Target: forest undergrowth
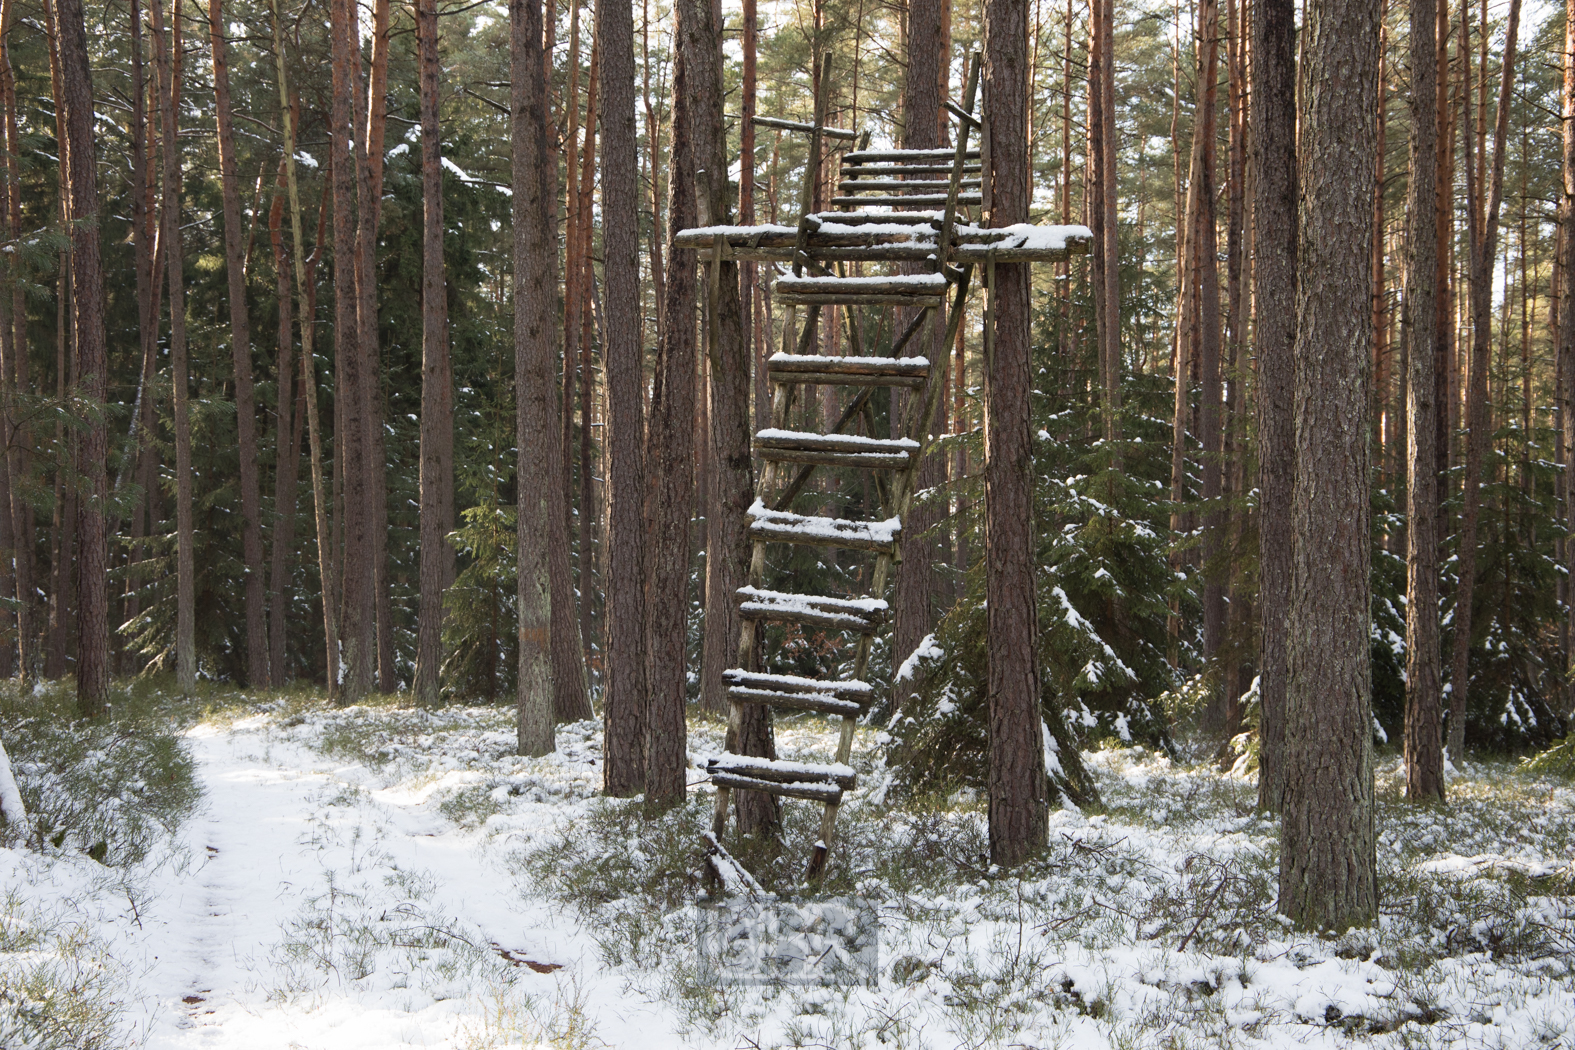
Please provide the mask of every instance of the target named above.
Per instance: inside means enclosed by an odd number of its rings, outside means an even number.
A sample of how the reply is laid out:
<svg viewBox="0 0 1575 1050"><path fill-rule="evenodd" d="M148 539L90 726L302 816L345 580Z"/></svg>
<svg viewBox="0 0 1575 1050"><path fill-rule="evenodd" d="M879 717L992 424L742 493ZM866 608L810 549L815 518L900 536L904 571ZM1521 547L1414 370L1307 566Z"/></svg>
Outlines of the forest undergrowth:
<svg viewBox="0 0 1575 1050"><path fill-rule="evenodd" d="M759 899L717 899L705 882L701 836L712 814L703 761L722 746L723 724L702 715L690 720L690 799L661 815L600 793L600 724L560 726L557 753L539 760L516 756L510 707L413 708L392 700L340 709L309 693L255 697L224 690L179 703L148 683L125 688L104 724L71 721L67 695L52 688L2 697L8 744L36 825L5 854L10 891L0 899L0 1043L28 1047L118 1047L137 1043L136 981L116 954L118 929L138 923L167 881L194 864L178 829L202 804L188 733L229 735L264 765L311 772L313 812L303 815L302 848L342 852L254 949L266 1010L320 1015L343 997L391 997L409 1010L452 1004L448 1046L622 1046L610 1004L631 996L686 1045L964 1047L1313 1045L1565 1047L1575 1020L1575 785L1552 754L1537 764L1504 758L1458 765L1446 807L1407 804L1398 757L1381 754L1377 777L1381 914L1378 926L1327 938L1290 931L1275 914L1278 823L1258 811L1252 775L1131 745L1082 753L1103 805L1054 811L1048 854L1008 874L989 865L984 801L974 786L902 785L874 728L863 727L853 750L860 783L845 801L826 882L807 887L800 874L818 830L819 806L786 803L780 840L728 842L764 886ZM835 981L721 970L712 950L717 923L807 914L838 900L873 921L876 949ZM507 910L561 914L571 931L559 957L511 953L465 912L462 890L401 856L378 806L421 815L423 829L470 856ZM781 719L776 737L781 757L824 761L836 744L824 721ZM26 894L22 869L63 882L70 894Z"/></svg>

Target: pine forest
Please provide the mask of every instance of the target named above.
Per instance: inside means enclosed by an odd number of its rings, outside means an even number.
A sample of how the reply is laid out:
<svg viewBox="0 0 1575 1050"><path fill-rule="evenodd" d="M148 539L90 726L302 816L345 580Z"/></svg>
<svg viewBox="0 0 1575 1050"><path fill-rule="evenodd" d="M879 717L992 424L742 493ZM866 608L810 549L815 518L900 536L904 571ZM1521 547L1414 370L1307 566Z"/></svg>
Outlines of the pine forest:
<svg viewBox="0 0 1575 1050"><path fill-rule="evenodd" d="M1575 0L408 0L0 0L0 1048L289 1047L1575 1047L1575 192Z"/></svg>

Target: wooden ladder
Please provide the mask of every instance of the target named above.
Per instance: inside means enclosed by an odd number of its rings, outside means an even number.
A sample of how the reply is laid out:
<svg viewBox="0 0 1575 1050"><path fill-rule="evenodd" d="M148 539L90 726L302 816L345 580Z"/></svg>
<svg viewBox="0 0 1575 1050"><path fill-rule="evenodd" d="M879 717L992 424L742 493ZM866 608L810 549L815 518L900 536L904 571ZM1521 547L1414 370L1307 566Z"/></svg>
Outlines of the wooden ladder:
<svg viewBox="0 0 1575 1050"><path fill-rule="evenodd" d="M762 125L806 132L812 137L801 197L801 216L791 243L791 273L775 281L775 300L786 307L780 351L766 362L771 391L771 426L756 433L753 446L764 463L747 533L751 554L748 585L737 591L741 628L737 667L725 673L730 711L729 740L739 739L745 704L838 715L842 721L834 763L801 763L726 753L711 759L708 769L717 790L712 830L704 837L712 876L725 887L741 886L741 867L722 845L733 790L748 790L818 802L825 808L805 877L815 881L823 875L841 799L857 782L850 761L856 723L876 699L866 676L873 639L890 618L884 594L894 563L900 560L902 534L942 387L947 352L963 314L974 262L956 265L959 211L980 205L984 194L981 152L968 148L981 61L976 52L970 60L964 106L948 106L958 119L954 149L854 151L843 156L835 211L812 213L812 190L819 182L822 137L853 138L855 133L824 127L829 64L823 59L812 125L758 118ZM853 599L765 590L767 546L776 543L838 548L873 553L870 593ZM803 624L857 636L852 676L841 681L761 673L757 626L761 621ZM857 323L848 323L850 355L833 357L810 354L815 323L823 307L841 305L851 310L894 306L916 311L886 357L864 355ZM872 470L885 520L858 521L793 513L792 503L819 466ZM789 414L801 387L813 384L860 388L829 433L787 430ZM871 396L878 386L910 390L897 438L875 438ZM850 278L848 262L919 265L925 271ZM945 337L925 339L926 356L902 356L902 351L926 326ZM773 234L780 240L788 231L777 226L752 236L745 246L757 250ZM865 435L846 432L857 419L864 423ZM718 259L724 249L722 236L712 234Z"/></svg>

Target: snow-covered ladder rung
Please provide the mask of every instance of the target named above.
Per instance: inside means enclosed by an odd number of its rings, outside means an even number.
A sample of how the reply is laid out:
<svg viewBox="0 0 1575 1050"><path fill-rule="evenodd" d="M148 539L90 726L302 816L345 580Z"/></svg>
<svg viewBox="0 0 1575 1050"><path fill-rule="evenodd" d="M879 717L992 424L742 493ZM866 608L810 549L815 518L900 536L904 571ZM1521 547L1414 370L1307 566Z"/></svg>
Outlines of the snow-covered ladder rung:
<svg viewBox="0 0 1575 1050"><path fill-rule="evenodd" d="M834 385L923 387L931 370L928 360L922 357L884 357L793 355L778 353L767 359L768 378L773 382L784 384L815 384Z"/></svg>
<svg viewBox="0 0 1575 1050"><path fill-rule="evenodd" d="M844 466L868 469L899 470L907 468L913 456L922 446L912 439L877 439L855 435L825 434L768 429L757 432L754 442L756 450L768 461L796 462L827 466Z"/></svg>
<svg viewBox="0 0 1575 1050"><path fill-rule="evenodd" d="M830 202L833 206L844 207L860 207L874 204L897 207L908 205L916 207L927 206L942 206L948 204L948 194L916 194L912 195L887 194L883 195L833 197ZM977 191L959 193L955 202L959 205L972 205L977 206L982 204L982 193Z"/></svg>
<svg viewBox="0 0 1575 1050"><path fill-rule="evenodd" d="M770 510L757 501L748 513L750 520L747 532L751 538L764 541L869 551L892 554L901 528L899 518L893 518L878 522L870 522L806 515Z"/></svg>
<svg viewBox="0 0 1575 1050"><path fill-rule="evenodd" d="M807 624L860 633L874 633L887 617L890 606L883 600L870 598L844 599L822 596L793 594L745 586L736 591L742 619Z"/></svg>
<svg viewBox="0 0 1575 1050"><path fill-rule="evenodd" d="M834 785L801 782L779 783L745 776L719 772L713 775L712 779L715 786L735 790L752 790L768 794L824 803L841 803L842 789Z"/></svg>

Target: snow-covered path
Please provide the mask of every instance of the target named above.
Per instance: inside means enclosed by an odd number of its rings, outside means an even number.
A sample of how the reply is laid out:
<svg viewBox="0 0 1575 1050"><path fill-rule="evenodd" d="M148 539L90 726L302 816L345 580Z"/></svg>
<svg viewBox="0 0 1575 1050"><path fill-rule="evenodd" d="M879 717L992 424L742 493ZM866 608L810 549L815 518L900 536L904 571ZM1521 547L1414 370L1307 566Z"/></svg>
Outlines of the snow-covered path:
<svg viewBox="0 0 1575 1050"><path fill-rule="evenodd" d="M205 796L202 812L181 829L191 864L154 887L154 903L141 914L142 930L128 932L145 959L138 995L149 1050L191 1048L448 1046L482 1040L489 998L503 1002L496 971L509 968L494 946L537 965L507 971L534 983L527 993L548 1004L563 999L563 984L580 981L586 959L573 921L522 901L496 859L483 851L481 834L458 831L431 808L430 792L379 789L364 766L343 766L268 732L260 720L229 729L203 725L188 736ZM424 944L403 974L384 964L401 939ZM628 1010L599 1005L598 1028L616 1027ZM513 1022L527 1031L536 1019Z"/></svg>
<svg viewBox="0 0 1575 1050"><path fill-rule="evenodd" d="M1410 857L1385 869L1392 889L1379 928L1329 940L1288 932L1272 917L1273 823L1250 810L1248 785L1136 748L1084 753L1111 810L1095 815L1060 809L1050 819L1056 860L1023 878L977 879L964 851L984 834L978 809L949 809L937 819L874 809L880 769L866 765L849 814L845 863L869 874L856 893L879 913L879 981L818 984L723 982L710 977L692 883L694 829L706 819L704 787L691 805L658 818L600 797L601 730L590 722L559 727L557 752L539 759L518 757L506 708L329 708L269 700L235 723L203 722L184 734L204 797L169 845L130 868L106 868L79 851L0 850L0 903L14 896L11 923L36 913L57 939L87 946L59 951L118 1002L119 1045L162 1050L613 1047L622 1050L810 1045L863 1050L1030 1046L1090 1050L1188 1045L1386 1050L1415 1046L1575 1050L1572 789L1489 767L1453 784L1450 811L1391 806L1382 825L1384 849ZM823 761L832 738L808 723L778 726L784 755ZM692 762L721 747L719 727L698 719L689 738ZM1379 781L1397 799L1397 764L1387 764Z"/></svg>

